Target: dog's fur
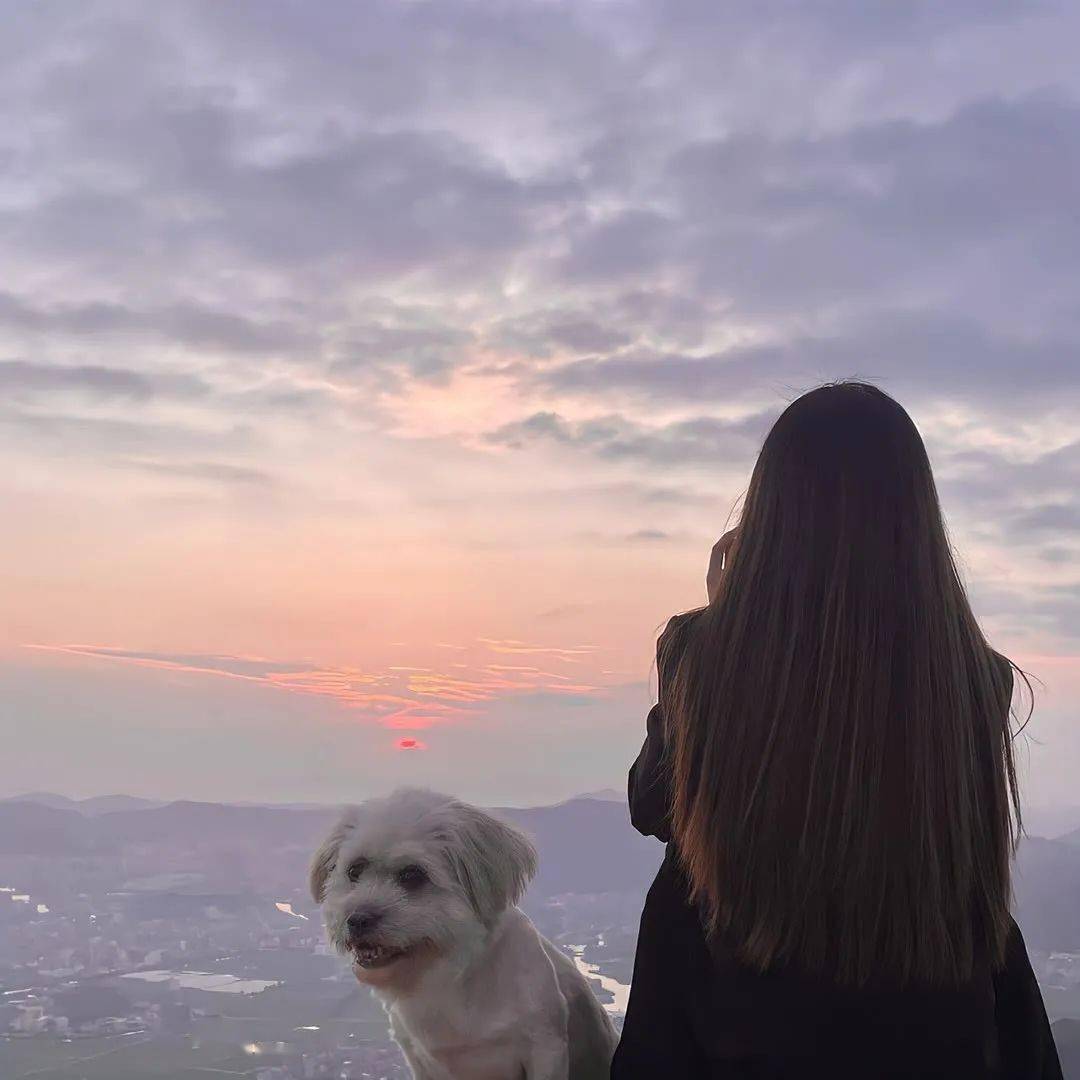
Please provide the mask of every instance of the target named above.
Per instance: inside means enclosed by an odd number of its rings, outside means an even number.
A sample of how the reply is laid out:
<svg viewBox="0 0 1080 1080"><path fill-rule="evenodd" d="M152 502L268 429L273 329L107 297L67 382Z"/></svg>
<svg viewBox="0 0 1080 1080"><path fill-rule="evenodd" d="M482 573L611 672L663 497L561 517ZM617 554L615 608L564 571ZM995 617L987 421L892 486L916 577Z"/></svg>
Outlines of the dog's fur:
<svg viewBox="0 0 1080 1080"><path fill-rule="evenodd" d="M607 1080L616 1037L610 1021L570 958L544 938L516 905L536 869L536 850L521 832L480 809L428 790L404 790L347 810L313 858L310 884L314 899L322 905L328 939L341 954L352 956L355 976L379 995L389 1014L393 1036L400 1045L417 1080Z"/></svg>

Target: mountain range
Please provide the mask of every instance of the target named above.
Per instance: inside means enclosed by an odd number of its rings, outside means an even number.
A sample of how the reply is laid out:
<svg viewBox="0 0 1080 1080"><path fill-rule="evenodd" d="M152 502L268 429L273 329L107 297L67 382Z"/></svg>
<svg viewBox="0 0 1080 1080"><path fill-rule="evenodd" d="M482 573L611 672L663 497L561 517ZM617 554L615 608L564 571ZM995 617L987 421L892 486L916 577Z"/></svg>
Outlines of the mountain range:
<svg viewBox="0 0 1080 1080"><path fill-rule="evenodd" d="M294 808L278 806L251 806L183 801L132 809L85 811L55 804L51 797L46 803L28 797L0 802L0 857L84 858L90 856L123 858L125 863L148 860L148 852L158 852L164 869L173 872L217 866L227 857L236 868L235 882L259 879L259 869L273 865L282 869L279 878L302 881L305 862L337 815L338 807ZM547 897L567 893L644 891L658 866L663 851L656 841L642 837L629 826L625 804L604 798L579 797L553 806L530 808L497 808L496 812L522 827L536 842L540 855L540 868L533 891Z"/></svg>
<svg viewBox="0 0 1080 1080"><path fill-rule="evenodd" d="M48 857L59 862L97 857L119 859L130 874L140 865L144 873L217 874L215 888L281 888L302 883L307 858L336 816L336 807L238 805L185 801L159 804L122 795L78 801L43 793L0 802L0 860ZM625 803L604 792L545 807L496 809L533 836L540 854L540 870L531 890L534 897L611 892L645 893L663 853L657 841L640 836L629 825ZM1033 836L1023 838L1016 859L1015 886L1017 916L1031 948L1080 953L1080 828L1054 840Z"/></svg>

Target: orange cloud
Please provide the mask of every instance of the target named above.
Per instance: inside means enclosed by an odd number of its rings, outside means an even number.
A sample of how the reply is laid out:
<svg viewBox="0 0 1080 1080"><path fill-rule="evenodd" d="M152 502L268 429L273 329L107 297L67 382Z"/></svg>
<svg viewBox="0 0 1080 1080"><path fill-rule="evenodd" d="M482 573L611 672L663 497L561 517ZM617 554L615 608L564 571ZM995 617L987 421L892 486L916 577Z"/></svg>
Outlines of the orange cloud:
<svg viewBox="0 0 1080 1080"><path fill-rule="evenodd" d="M511 639L493 639L481 638L477 639L492 651L498 653L524 655L546 655L566 663L577 663L583 658L596 651L597 645L582 645L571 647L560 647L542 646Z"/></svg>
<svg viewBox="0 0 1080 1080"><path fill-rule="evenodd" d="M454 674L416 666L395 665L378 672L352 667L324 667L293 662L278 662L259 657L217 654L167 654L108 646L29 644L27 648L174 672L239 680L284 692L325 698L389 729L415 731L470 718L479 707L521 693L588 694L603 692L601 687L571 681L567 675L532 666L480 662L474 671L468 664L453 662ZM480 639L484 650L498 654L510 652L544 654L556 662L575 663L595 647L589 645L566 648L530 645L524 642Z"/></svg>

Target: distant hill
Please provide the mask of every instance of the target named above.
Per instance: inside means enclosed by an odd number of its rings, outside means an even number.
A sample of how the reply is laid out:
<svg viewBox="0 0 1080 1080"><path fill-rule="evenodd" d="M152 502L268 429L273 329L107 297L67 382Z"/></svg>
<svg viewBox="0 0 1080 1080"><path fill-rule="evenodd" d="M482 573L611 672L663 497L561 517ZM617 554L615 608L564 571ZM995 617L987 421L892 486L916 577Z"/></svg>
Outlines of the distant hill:
<svg viewBox="0 0 1080 1080"><path fill-rule="evenodd" d="M244 806L188 801L141 807L138 801L119 796L121 805L136 807L89 814L70 808L71 799L58 806L25 799L0 801L0 855L33 856L138 855L136 877L166 872L211 874L211 889L246 888L261 876L263 866L279 868L275 887L302 889L307 858L339 812L336 808L294 809L277 806ZM636 833L629 824L625 802L593 795L546 807L498 809L498 813L519 825L537 841L541 867L530 894L535 898L568 893L645 892L663 855L661 845ZM1015 886L1017 916L1032 949L1080 952L1080 832L1055 841L1033 836L1023 839L1017 857Z"/></svg>
<svg viewBox="0 0 1080 1080"><path fill-rule="evenodd" d="M72 810L87 816L94 816L115 811L125 810L148 809L165 805L163 802L121 794L90 797L79 801L66 796L48 792L33 792L0 800L0 803L18 802L23 803L32 803L58 809Z"/></svg>
<svg viewBox="0 0 1080 1080"><path fill-rule="evenodd" d="M256 853L271 845L276 848L295 846L312 847L334 818L335 810L305 811L239 807L209 803L179 802L145 809L117 810L91 815L32 802L13 800L0 802L0 854L67 855L119 853L136 845L154 844L179 851L231 847Z"/></svg>
<svg viewBox="0 0 1080 1080"><path fill-rule="evenodd" d="M168 800L156 800L121 794L106 795L77 799L51 792L32 792L0 799L0 804L11 802L30 802L59 809L69 809L90 816L118 811L160 808L172 803ZM279 802L242 800L236 802L212 804L264 809L309 810L331 811L341 804L335 803L313 802ZM605 788L575 796L570 799L592 799L626 804L626 791L612 788Z"/></svg>
<svg viewBox="0 0 1080 1080"><path fill-rule="evenodd" d="M151 809L165 805L162 801L146 799L122 794L91 797L76 802L76 808L79 812L93 816L100 814L125 810Z"/></svg>
<svg viewBox="0 0 1080 1080"><path fill-rule="evenodd" d="M61 855L133 851L153 846L167 852L231 850L257 857L261 851L296 850L302 863L337 816L337 808L304 810L182 801L147 809L111 811L91 817L33 802L0 801L0 854ZM577 798L555 806L523 809L509 808L495 811L522 827L536 841L540 854L540 868L533 893L546 896L572 892L643 891L651 880L663 852L659 844L636 833L629 825L625 805L596 798Z"/></svg>
<svg viewBox="0 0 1080 1080"><path fill-rule="evenodd" d="M29 802L39 805L47 806L56 809L75 809L77 802L69 797L49 792L33 792L2 799L0 803L15 802Z"/></svg>
<svg viewBox="0 0 1080 1080"><path fill-rule="evenodd" d="M1080 843L1028 837L1021 842L1018 852L1014 877L1015 905L1017 917L1029 946L1046 950L1080 952Z"/></svg>
<svg viewBox="0 0 1080 1080"><path fill-rule="evenodd" d="M627 795L626 791L613 788L606 788L584 793L576 798L591 799L614 802L625 805L627 801Z"/></svg>
<svg viewBox="0 0 1080 1080"><path fill-rule="evenodd" d="M11 801L0 804L0 855L78 855L92 853L103 853L116 846L115 841L110 844L94 825L94 821L74 811L34 802Z"/></svg>
<svg viewBox="0 0 1080 1080"><path fill-rule="evenodd" d="M528 809L499 809L498 813L517 824L534 838L540 854L540 867L533 890L541 895L646 890L662 859L663 849L657 841L640 836L630 825L626 805L595 798L577 798L554 806Z"/></svg>
<svg viewBox="0 0 1080 1080"><path fill-rule="evenodd" d="M103 814L91 820L101 832L123 846L152 844L183 848L200 847L231 848L249 851L254 855L271 847L277 849L302 846L311 851L337 816L337 809L305 810L239 806L189 801L180 801L145 810L120 811Z"/></svg>
<svg viewBox="0 0 1080 1080"><path fill-rule="evenodd" d="M1032 806L1024 808L1023 817L1025 832L1029 835L1052 839L1067 839L1070 833L1074 842L1080 843L1080 804L1071 806L1045 807Z"/></svg>

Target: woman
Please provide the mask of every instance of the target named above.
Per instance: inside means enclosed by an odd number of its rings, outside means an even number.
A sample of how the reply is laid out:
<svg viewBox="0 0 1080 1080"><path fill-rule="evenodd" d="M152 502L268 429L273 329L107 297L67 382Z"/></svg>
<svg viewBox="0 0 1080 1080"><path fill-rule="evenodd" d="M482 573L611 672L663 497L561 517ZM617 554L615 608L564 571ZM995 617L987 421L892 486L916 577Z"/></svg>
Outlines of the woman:
<svg viewBox="0 0 1080 1080"><path fill-rule="evenodd" d="M630 773L631 817L638 830L670 843L643 912L630 1003L612 1077L1061 1077L1049 1025L1019 931L1009 915L1011 857L1020 826L1009 717L1015 665L991 650L975 621L954 564L923 442L906 412L886 394L866 384L849 382L819 387L788 406L768 435L753 472L739 527L714 548L707 607L672 619L658 645L659 704L650 712L646 742Z"/></svg>

